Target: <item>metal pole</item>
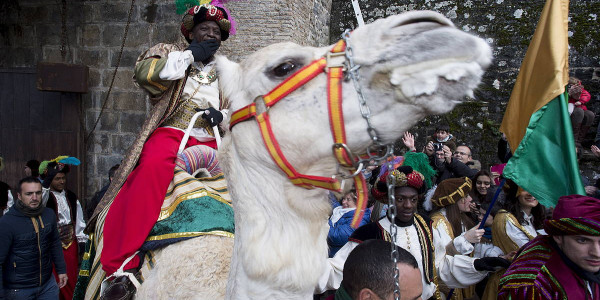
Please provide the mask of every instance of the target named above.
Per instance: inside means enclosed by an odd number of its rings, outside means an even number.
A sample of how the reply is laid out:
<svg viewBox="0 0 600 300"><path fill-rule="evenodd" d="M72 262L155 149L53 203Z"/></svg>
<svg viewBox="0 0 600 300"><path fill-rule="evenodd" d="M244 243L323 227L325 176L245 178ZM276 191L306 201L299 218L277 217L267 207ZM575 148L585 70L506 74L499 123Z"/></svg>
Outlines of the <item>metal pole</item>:
<svg viewBox="0 0 600 300"><path fill-rule="evenodd" d="M358 24L358 26L362 26L365 24L363 19L358 0L352 0L352 3L355 14Z"/></svg>

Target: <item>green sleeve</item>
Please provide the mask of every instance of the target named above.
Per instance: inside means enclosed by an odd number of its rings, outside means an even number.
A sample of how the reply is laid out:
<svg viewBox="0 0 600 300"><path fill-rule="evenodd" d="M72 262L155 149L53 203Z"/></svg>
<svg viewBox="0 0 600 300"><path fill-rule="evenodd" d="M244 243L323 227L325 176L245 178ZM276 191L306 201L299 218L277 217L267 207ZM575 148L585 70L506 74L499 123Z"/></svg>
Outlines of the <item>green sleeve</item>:
<svg viewBox="0 0 600 300"><path fill-rule="evenodd" d="M163 69L167 61L167 58L155 58L151 57L141 61L137 63L134 70L135 78L137 82L141 87L145 89L154 97L158 96L163 93L167 90L172 81L160 79L159 74L162 69Z"/></svg>

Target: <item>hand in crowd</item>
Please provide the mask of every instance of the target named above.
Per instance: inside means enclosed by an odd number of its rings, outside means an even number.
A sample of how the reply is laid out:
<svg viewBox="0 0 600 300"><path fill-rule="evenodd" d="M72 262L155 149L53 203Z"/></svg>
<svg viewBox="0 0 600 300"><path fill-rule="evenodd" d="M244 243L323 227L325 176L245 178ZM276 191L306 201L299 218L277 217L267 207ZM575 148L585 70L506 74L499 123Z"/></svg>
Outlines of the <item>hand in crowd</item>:
<svg viewBox="0 0 600 300"><path fill-rule="evenodd" d="M423 151L427 156L432 156L434 153L434 149L433 142L431 141L429 142L428 142Z"/></svg>
<svg viewBox="0 0 600 300"><path fill-rule="evenodd" d="M517 252L518 251L512 251L507 254L499 256L500 257L505 259L509 261L513 261Z"/></svg>
<svg viewBox="0 0 600 300"><path fill-rule="evenodd" d="M405 132L402 138L402 140L404 144L409 150L410 151L416 151L415 145L414 134L413 136L409 131Z"/></svg>
<svg viewBox="0 0 600 300"><path fill-rule="evenodd" d="M446 145L444 145L443 148L443 154L444 158L447 163L451 163L452 161L452 152L450 148Z"/></svg>
<svg viewBox="0 0 600 300"><path fill-rule="evenodd" d="M585 191L588 196L592 196L595 195L595 194L598 190L598 188L594 186L585 186Z"/></svg>
<svg viewBox="0 0 600 300"><path fill-rule="evenodd" d="M583 104L579 101L578 101L574 103L575 106L579 106Z"/></svg>
<svg viewBox="0 0 600 300"><path fill-rule="evenodd" d="M482 257L484 258L476 259L473 264L474 268L478 271L495 271L500 268L508 268L510 265L510 261L507 260L501 257Z"/></svg>
<svg viewBox="0 0 600 300"><path fill-rule="evenodd" d="M464 233L464 238L469 242L473 244L479 243L485 231L484 229L477 229L480 225L480 223L475 226L469 230Z"/></svg>
<svg viewBox="0 0 600 300"><path fill-rule="evenodd" d="M67 274L58 274L58 278L59 280L58 284L59 288L62 288L67 284L68 278Z"/></svg>
<svg viewBox="0 0 600 300"><path fill-rule="evenodd" d="M600 147L599 149L596 145L592 145L591 148L592 153L597 157L600 157Z"/></svg>

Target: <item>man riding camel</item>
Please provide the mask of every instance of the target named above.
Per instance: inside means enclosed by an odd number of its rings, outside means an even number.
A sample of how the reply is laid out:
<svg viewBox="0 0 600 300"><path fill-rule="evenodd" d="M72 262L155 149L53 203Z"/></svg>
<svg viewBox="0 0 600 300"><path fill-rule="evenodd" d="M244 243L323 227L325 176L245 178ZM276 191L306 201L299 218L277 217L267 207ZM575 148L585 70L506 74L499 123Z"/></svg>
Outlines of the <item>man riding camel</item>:
<svg viewBox="0 0 600 300"><path fill-rule="evenodd" d="M107 275L115 277L103 293L103 299L120 299L124 296L133 295L135 289L131 283L131 274L136 273L141 263L140 255L134 255L142 245L158 218L163 201L169 185L174 175L174 170L178 149L193 115L197 112L205 111L195 123L186 146L204 145L217 149L217 144L213 127L217 128L228 112L228 103L221 98L215 65L214 55L223 41L229 37L232 27L228 14L224 8L216 5L206 4L193 7L186 11L182 20L181 32L189 43L188 48L170 44L159 44L151 48L139 57L134 70L136 83L150 93L151 100L155 106L152 116L148 119L127 157L117 175L121 175L121 180L115 180L113 189L108 191L100 205L96 210L96 214L115 197L106 216L103 234L103 247L100 260ZM141 149L134 149L142 145Z"/></svg>

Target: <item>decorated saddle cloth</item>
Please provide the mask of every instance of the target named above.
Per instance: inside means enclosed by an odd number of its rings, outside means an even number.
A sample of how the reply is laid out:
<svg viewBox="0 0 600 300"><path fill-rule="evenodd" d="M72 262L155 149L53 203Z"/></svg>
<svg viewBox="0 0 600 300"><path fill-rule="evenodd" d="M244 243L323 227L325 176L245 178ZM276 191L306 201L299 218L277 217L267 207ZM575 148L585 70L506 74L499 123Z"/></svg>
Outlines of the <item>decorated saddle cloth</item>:
<svg viewBox="0 0 600 300"><path fill-rule="evenodd" d="M170 184L162 206L160 215L141 249L144 259L140 272L140 282L149 275L154 266L154 253L171 244L192 238L207 235L216 235L234 238L234 217L231 199L223 173L216 159L216 151L208 146L199 145L188 148L179 155L177 160L173 179ZM100 286L106 275L101 267L100 256L103 245L102 234L90 237L82 261L75 293L74 299L100 299ZM103 228L108 206L99 215L96 232L102 232L98 227Z"/></svg>

